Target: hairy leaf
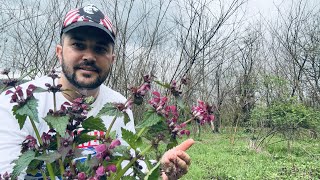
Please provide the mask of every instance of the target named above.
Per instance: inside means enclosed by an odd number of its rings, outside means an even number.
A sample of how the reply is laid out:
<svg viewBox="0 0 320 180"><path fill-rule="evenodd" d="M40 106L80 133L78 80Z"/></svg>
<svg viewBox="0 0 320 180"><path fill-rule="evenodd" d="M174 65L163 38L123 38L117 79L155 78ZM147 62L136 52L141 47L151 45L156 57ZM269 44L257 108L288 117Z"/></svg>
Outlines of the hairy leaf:
<svg viewBox="0 0 320 180"><path fill-rule="evenodd" d="M19 123L20 131L22 129L25 123L27 116L25 115L21 115L16 113L17 109L18 111L19 106L17 105L13 106L13 110L12 108L13 114L14 114L16 119L18 120L18 125Z"/></svg>
<svg viewBox="0 0 320 180"><path fill-rule="evenodd" d="M37 99L34 98L34 96L31 96L30 99L27 100L26 103L21 106L14 106L13 108L13 112L16 117L18 120L21 129L23 127L25 120L25 119L27 116L32 120L36 122L39 122L38 116L38 112L37 107L38 106Z"/></svg>
<svg viewBox="0 0 320 180"><path fill-rule="evenodd" d="M169 89L171 87L170 84L161 82L159 81L154 81L154 82L163 87Z"/></svg>
<svg viewBox="0 0 320 180"><path fill-rule="evenodd" d="M135 150L142 145L142 141L140 137L137 136L137 135L130 131L123 128L121 128L122 132L122 138L129 144L131 148L135 149Z"/></svg>
<svg viewBox="0 0 320 180"><path fill-rule="evenodd" d="M40 156L34 158L38 160L45 161L47 163L51 163L60 158L61 156L61 154L57 151L51 151L47 154L44 154Z"/></svg>
<svg viewBox="0 0 320 180"><path fill-rule="evenodd" d="M44 162L36 159L35 159L33 160L32 160L30 164L29 164L27 169L26 172L27 173L32 175L35 176L39 171L41 169Z"/></svg>
<svg viewBox="0 0 320 180"><path fill-rule="evenodd" d="M126 125L130 120L129 116L126 112L122 113L124 114L124 124Z"/></svg>
<svg viewBox="0 0 320 180"><path fill-rule="evenodd" d="M106 131L106 128L101 118L95 117L90 116L89 118L82 122L82 126L84 129L93 130L102 131Z"/></svg>
<svg viewBox="0 0 320 180"><path fill-rule="evenodd" d="M65 133L67 126L67 125L69 122L69 116L57 116L47 115L44 119L52 128L56 130L56 132L60 134L62 136L60 137L65 137L66 133Z"/></svg>
<svg viewBox="0 0 320 180"><path fill-rule="evenodd" d="M86 133L81 133L80 135L75 138L75 141L77 144L78 145L88 142L92 140L96 140L98 138L95 136L91 136Z"/></svg>
<svg viewBox="0 0 320 180"><path fill-rule="evenodd" d="M156 124L152 126L151 127L148 131L144 136L148 139L151 140L155 138L156 137L161 134L162 135L164 136L164 140L162 141L167 142L170 138L170 136L167 125L164 121L161 121Z"/></svg>
<svg viewBox="0 0 320 180"><path fill-rule="evenodd" d="M113 150L110 151L114 153L111 155L116 156L120 156L121 158L129 160L131 157L130 151L129 151L127 146L121 145L120 146L116 146Z"/></svg>
<svg viewBox="0 0 320 180"><path fill-rule="evenodd" d="M173 148L178 145L178 141L175 139L171 137L169 143L167 144L167 148L166 149L168 150Z"/></svg>
<svg viewBox="0 0 320 180"><path fill-rule="evenodd" d="M113 103L106 103L103 107L99 112L97 116L101 117L101 116L105 115L112 116L122 117L123 116L123 112L119 111L114 105Z"/></svg>
<svg viewBox="0 0 320 180"><path fill-rule="evenodd" d="M36 87L36 89L32 92L34 93L38 93L47 92L47 90L40 87Z"/></svg>
<svg viewBox="0 0 320 180"><path fill-rule="evenodd" d="M141 122L137 127L137 128L141 128L150 127L158 123L159 122L164 120L164 117L163 117L159 115L152 109L149 110L144 113L144 121Z"/></svg>
<svg viewBox="0 0 320 180"><path fill-rule="evenodd" d="M15 162L15 165L13 169L12 175L12 179L16 178L26 167L27 169L27 167L35 157L35 152L30 150L25 152L20 156L19 157L18 159L13 161L14 164Z"/></svg>

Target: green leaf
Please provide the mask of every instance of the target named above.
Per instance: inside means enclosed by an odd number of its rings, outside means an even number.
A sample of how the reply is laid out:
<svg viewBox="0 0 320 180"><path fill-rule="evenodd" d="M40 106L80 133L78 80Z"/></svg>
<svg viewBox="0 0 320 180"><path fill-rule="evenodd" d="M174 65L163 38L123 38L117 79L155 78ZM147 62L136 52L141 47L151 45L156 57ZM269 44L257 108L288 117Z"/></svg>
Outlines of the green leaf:
<svg viewBox="0 0 320 180"><path fill-rule="evenodd" d="M32 120L36 122L39 122L38 116L38 112L37 107L38 106L37 99L34 98L34 96L31 96L30 99L27 100L26 103L21 106L14 106L13 111L13 112L18 120L20 124L19 124L21 129L22 128L24 124L25 120L22 120L21 118L25 116L27 116ZM20 121L19 120L20 117Z"/></svg>
<svg viewBox="0 0 320 180"><path fill-rule="evenodd" d="M169 143L167 145L167 150L169 150L173 148L178 145L178 141L175 139L171 137Z"/></svg>
<svg viewBox="0 0 320 180"><path fill-rule="evenodd" d="M168 132L168 127L166 123L163 121L161 121L156 124L152 126L148 129L148 132L144 135L147 139L151 140L158 136L160 134L164 135L164 141L168 141L170 138L171 137L169 131Z"/></svg>
<svg viewBox="0 0 320 180"><path fill-rule="evenodd" d="M36 87L36 89L32 92L34 93L38 93L47 92L47 90L40 87Z"/></svg>
<svg viewBox="0 0 320 180"><path fill-rule="evenodd" d="M27 116L25 115L21 115L16 113L19 107L18 105L14 105L12 110L14 115L15 115L15 117L18 121L18 122L20 129L20 131L23 127L25 123Z"/></svg>
<svg viewBox="0 0 320 180"><path fill-rule="evenodd" d="M158 162L146 175L144 179L145 180L150 180L159 179L160 177L160 162Z"/></svg>
<svg viewBox="0 0 320 180"><path fill-rule="evenodd" d="M154 81L154 82L163 87L169 89L171 87L169 83L165 83L158 81Z"/></svg>
<svg viewBox="0 0 320 180"><path fill-rule="evenodd" d="M177 97L177 106L182 110L188 114L191 113L190 108L189 108L186 106L184 101L183 101L181 97Z"/></svg>
<svg viewBox="0 0 320 180"><path fill-rule="evenodd" d="M129 160L131 157L130 151L129 151L127 146L121 145L120 146L116 146L113 150L110 150L114 153L111 155L115 156L119 156L124 159Z"/></svg>
<svg viewBox="0 0 320 180"><path fill-rule="evenodd" d="M47 163L51 163L60 158L61 156L61 154L57 151L52 151L47 154L43 154L40 156L34 158L41 161L45 161Z"/></svg>
<svg viewBox="0 0 320 180"><path fill-rule="evenodd" d="M106 131L106 128L101 118L97 117L94 117L90 116L90 117L86 119L86 120L82 122L82 127L85 129L89 130Z"/></svg>
<svg viewBox="0 0 320 180"><path fill-rule="evenodd" d="M65 137L66 133L65 133L67 126L69 122L69 116L57 116L47 115L44 119L52 128L56 130L56 132L60 134L62 136L60 137Z"/></svg>
<svg viewBox="0 0 320 180"><path fill-rule="evenodd" d="M64 146L59 146L61 147L57 150L60 152L62 161L64 161L67 155L69 154L70 150L72 150L72 146L71 145L67 146L66 147Z"/></svg>
<svg viewBox="0 0 320 180"><path fill-rule="evenodd" d="M124 176L120 178L123 180L136 180L136 178L132 176Z"/></svg>
<svg viewBox="0 0 320 180"><path fill-rule="evenodd" d="M123 112L119 111L114 105L113 103L106 103L103 107L99 112L97 116L101 117L101 116L105 115L112 116L122 117L123 116Z"/></svg>
<svg viewBox="0 0 320 180"><path fill-rule="evenodd" d="M142 145L142 141L140 137L137 136L137 135L130 131L126 129L122 128L121 127L122 133L122 137L130 146L132 148L135 150Z"/></svg>
<svg viewBox="0 0 320 180"><path fill-rule="evenodd" d="M27 168L27 167L35 157L35 152L30 150L25 152L20 156L19 157L18 159L13 161L14 164L15 162L15 166L13 167L12 178L13 179L20 175L21 172Z"/></svg>
<svg viewBox="0 0 320 180"><path fill-rule="evenodd" d="M143 121L136 127L140 129L141 128L149 127L154 125L158 123L159 122L164 120L164 117L161 116L156 113L153 109L150 109L144 113L144 121Z"/></svg>
<svg viewBox="0 0 320 180"><path fill-rule="evenodd" d="M81 133L80 135L75 138L75 141L77 144L78 145L94 140L98 139L97 138L96 136L91 136L86 133Z"/></svg>
<svg viewBox="0 0 320 180"><path fill-rule="evenodd" d="M124 114L124 124L126 125L130 120L129 116L126 112L122 113Z"/></svg>
<svg viewBox="0 0 320 180"><path fill-rule="evenodd" d="M35 160L32 160L30 164L29 164L27 169L26 172L26 173L30 174L34 176L38 173L42 166L44 162L39 160L33 159Z"/></svg>

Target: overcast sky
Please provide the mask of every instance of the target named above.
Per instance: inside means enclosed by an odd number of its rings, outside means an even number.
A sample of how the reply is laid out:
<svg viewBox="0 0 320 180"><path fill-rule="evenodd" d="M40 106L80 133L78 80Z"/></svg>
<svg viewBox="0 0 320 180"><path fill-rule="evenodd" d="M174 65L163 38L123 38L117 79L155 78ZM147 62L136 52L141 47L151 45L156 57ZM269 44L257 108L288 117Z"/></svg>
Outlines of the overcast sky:
<svg viewBox="0 0 320 180"><path fill-rule="evenodd" d="M246 13L248 18L254 18L252 19L260 18L260 14L264 18L269 20L273 18L276 18L277 12L277 7L278 7L282 10L288 10L291 8L292 4L299 2L301 0L248 0L248 2L246 8ZM319 9L320 0L307 0L308 2L307 7L305 8L310 9L315 8Z"/></svg>

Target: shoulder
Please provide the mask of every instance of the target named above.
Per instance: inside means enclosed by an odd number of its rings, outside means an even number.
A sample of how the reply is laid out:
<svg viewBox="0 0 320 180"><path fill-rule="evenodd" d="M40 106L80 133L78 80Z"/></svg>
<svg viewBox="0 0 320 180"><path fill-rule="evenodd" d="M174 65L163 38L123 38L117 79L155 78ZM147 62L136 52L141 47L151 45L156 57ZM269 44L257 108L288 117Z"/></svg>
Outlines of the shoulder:
<svg viewBox="0 0 320 180"><path fill-rule="evenodd" d="M104 101L109 102L115 102L122 103L126 102L127 98L120 93L104 85L101 85L100 88L100 93L99 93L104 100Z"/></svg>

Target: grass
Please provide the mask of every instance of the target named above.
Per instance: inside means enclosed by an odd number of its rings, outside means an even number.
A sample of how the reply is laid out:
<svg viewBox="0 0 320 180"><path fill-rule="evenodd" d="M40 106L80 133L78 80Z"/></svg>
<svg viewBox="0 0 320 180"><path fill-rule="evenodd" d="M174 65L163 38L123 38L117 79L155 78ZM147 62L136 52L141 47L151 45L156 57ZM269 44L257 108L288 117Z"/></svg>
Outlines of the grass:
<svg viewBox="0 0 320 180"><path fill-rule="evenodd" d="M232 146L230 139L231 133L227 132L223 132L219 134L214 134L207 130L203 131L201 138L196 139L196 144L189 149L188 152L192 159L192 163L188 174L183 177L184 180L195 179L199 179L203 180L210 179L320 179L320 144L319 139L313 140L299 140L295 141L289 154L286 143L285 141L284 141L268 145L258 152L249 148L248 146L250 134L240 133L236 134L235 138L235 142ZM276 138L273 138L275 142L280 140Z"/></svg>

